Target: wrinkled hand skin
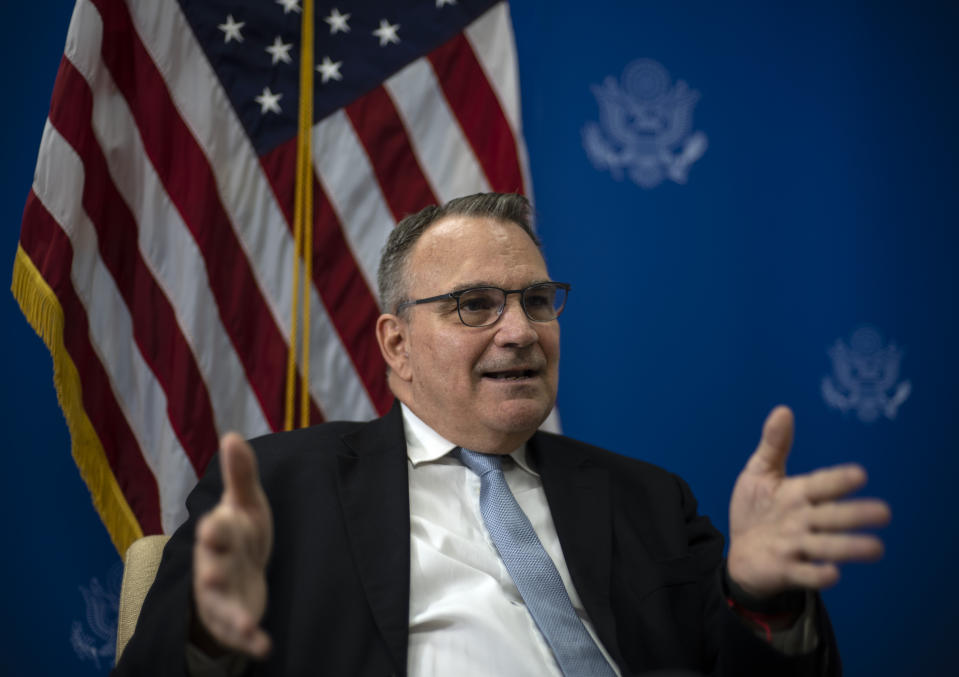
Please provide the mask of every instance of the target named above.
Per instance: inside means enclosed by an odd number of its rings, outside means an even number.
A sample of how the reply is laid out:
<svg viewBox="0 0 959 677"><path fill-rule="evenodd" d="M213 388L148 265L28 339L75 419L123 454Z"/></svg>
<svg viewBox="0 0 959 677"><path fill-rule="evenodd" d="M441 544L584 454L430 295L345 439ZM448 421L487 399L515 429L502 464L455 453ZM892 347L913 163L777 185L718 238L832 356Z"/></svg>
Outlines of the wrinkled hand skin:
<svg viewBox="0 0 959 677"><path fill-rule="evenodd" d="M193 637L194 642L209 653L237 651L256 658L264 658L269 652L272 640L259 626L266 608L267 592L265 573L272 546L273 530L271 511L259 479L256 461L251 447L237 433L229 433L220 440L220 459L224 488L220 501L197 525L194 549L193 587L197 626L207 633L209 637Z"/></svg>
<svg viewBox="0 0 959 677"><path fill-rule="evenodd" d="M727 566L730 577L747 592L757 598L768 598L785 591L800 588L818 590L835 584L839 578L838 564L847 561L871 561L882 557L883 544L875 535L859 533L861 529L883 526L892 518L887 504L878 499L844 498L867 484L866 471L860 465L846 464L791 477L786 476L785 467L794 436L794 416L790 409L780 405L770 413L765 422L760 443L737 479L730 503L730 543Z"/></svg>

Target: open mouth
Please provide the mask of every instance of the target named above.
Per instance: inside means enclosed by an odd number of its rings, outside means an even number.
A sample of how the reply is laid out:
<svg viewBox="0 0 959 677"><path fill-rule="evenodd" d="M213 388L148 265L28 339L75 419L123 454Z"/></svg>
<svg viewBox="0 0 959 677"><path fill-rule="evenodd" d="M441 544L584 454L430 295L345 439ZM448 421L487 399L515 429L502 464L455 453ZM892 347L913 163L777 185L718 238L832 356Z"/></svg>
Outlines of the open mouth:
<svg viewBox="0 0 959 677"><path fill-rule="evenodd" d="M515 370L508 370L483 373L484 378L500 381L517 381L532 378L538 374L537 370L527 369L519 369Z"/></svg>

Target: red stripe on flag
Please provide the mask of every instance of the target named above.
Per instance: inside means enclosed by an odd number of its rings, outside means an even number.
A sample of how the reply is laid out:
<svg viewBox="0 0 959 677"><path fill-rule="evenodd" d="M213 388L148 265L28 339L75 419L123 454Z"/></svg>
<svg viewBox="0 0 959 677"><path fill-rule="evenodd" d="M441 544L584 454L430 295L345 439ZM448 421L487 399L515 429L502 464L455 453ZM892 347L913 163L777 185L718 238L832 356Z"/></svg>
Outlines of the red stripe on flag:
<svg viewBox="0 0 959 677"><path fill-rule="evenodd" d="M101 259L113 277L131 315L134 336L141 353L166 394L168 419L197 473L201 474L217 449L217 436L209 395L189 345L181 333L173 307L153 277L139 250L137 222L111 179L106 160L96 138L91 124L93 101L89 85L76 68L64 56L55 85L50 112L50 122L77 152L85 167L82 204L97 232Z"/></svg>
<svg viewBox="0 0 959 677"><path fill-rule="evenodd" d="M394 397L386 384L385 367L374 333L375 322L379 314L378 305L355 261L340 224L327 196L316 180L314 175L313 283L323 302L334 328L377 411L382 414L389 410ZM290 227L293 219L294 175L296 144L294 139L263 156L261 161Z"/></svg>
<svg viewBox="0 0 959 677"><path fill-rule="evenodd" d="M521 193L525 191L517 150L516 140L495 94L466 37L461 33L430 53L429 58L447 100L481 165L493 191Z"/></svg>
<svg viewBox="0 0 959 677"><path fill-rule="evenodd" d="M425 207L438 202L410 144L406 129L388 93L381 85L347 106L345 110L369 158L378 182L396 221Z"/></svg>
<svg viewBox="0 0 959 677"><path fill-rule="evenodd" d="M110 387L110 380L90 340L87 314L72 285L71 272L73 249L69 238L31 190L25 207L20 244L58 298L64 314L63 342L78 372L82 386L82 405L98 437L110 468L144 534L162 534L161 513L157 483L141 452L137 441Z"/></svg>
<svg viewBox="0 0 959 677"><path fill-rule="evenodd" d="M221 201L214 174L208 160L178 113L161 74L138 38L126 6L119 0L92 0L100 12L104 26L103 59L129 106L139 128L145 149L163 184L193 235L204 258L212 291L217 303L217 310L267 418L274 430L282 429L285 400L285 370L288 346L270 311Z"/></svg>
<svg viewBox="0 0 959 677"><path fill-rule="evenodd" d="M313 280L318 289L323 290L321 295L342 341L348 347L356 369L378 413L383 416L393 405L393 395L387 384L385 363L375 337L375 325L380 312L377 302L353 258L328 198L314 176L314 245Z"/></svg>

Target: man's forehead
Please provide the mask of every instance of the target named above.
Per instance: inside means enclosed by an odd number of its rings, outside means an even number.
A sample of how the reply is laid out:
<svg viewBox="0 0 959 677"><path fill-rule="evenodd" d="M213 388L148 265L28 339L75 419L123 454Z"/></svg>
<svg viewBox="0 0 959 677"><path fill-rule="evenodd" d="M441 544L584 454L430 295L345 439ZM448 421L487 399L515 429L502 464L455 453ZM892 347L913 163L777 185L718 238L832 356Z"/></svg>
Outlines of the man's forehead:
<svg viewBox="0 0 959 677"><path fill-rule="evenodd" d="M479 234L497 232L507 228L520 228L517 224L486 216L464 215L454 214L443 217L427 227L420 239L424 241L428 239L453 242L463 239L468 239Z"/></svg>
<svg viewBox="0 0 959 677"><path fill-rule="evenodd" d="M460 215L450 215L438 220L427 228L420 237L414 248L424 253L430 250L441 249L456 251L462 250L468 252L481 245L487 248L514 248L518 246L539 252L538 247L526 231L518 223L486 216Z"/></svg>
<svg viewBox="0 0 959 677"><path fill-rule="evenodd" d="M431 225L421 236L414 247L409 260L407 273L411 276L414 287L425 285L430 288L438 284L461 286L473 282L498 286L508 283L506 278L514 274L529 277L543 278L547 276L545 263L538 247L523 228L516 223L487 217L453 215L444 218Z"/></svg>

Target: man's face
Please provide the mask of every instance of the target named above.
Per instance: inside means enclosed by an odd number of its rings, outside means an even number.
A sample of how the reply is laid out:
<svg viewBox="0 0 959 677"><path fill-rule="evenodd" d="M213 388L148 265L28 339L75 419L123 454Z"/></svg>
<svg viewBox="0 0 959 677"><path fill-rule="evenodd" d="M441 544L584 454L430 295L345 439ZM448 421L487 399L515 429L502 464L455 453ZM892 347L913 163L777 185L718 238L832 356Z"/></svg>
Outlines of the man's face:
<svg viewBox="0 0 959 677"><path fill-rule="evenodd" d="M460 321L455 300L416 305L406 311L408 367L401 375L409 394L407 404L423 420L449 440L478 451L507 453L531 436L553 408L558 384L559 322L533 322L526 317L517 294L511 294L500 320L488 327L467 327ZM428 228L413 248L408 263L411 299L425 298L468 287L489 285L507 289L520 289L549 279L543 258L530 237L515 224L486 218L453 216L440 221Z"/></svg>

